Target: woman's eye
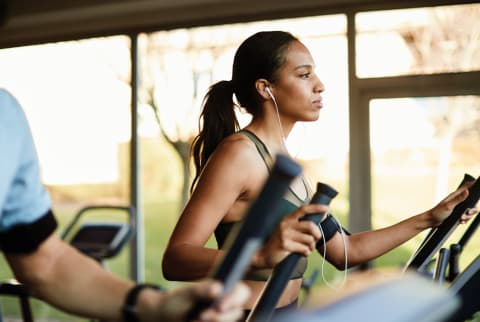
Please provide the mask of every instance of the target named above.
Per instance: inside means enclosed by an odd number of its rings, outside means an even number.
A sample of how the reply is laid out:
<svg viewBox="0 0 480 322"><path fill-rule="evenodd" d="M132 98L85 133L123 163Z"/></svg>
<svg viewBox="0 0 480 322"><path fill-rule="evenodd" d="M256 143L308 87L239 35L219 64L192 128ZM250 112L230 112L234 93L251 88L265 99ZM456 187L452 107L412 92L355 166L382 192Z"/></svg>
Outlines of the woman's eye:
<svg viewBox="0 0 480 322"><path fill-rule="evenodd" d="M309 78L310 77L310 73L306 73L299 75L303 78Z"/></svg>

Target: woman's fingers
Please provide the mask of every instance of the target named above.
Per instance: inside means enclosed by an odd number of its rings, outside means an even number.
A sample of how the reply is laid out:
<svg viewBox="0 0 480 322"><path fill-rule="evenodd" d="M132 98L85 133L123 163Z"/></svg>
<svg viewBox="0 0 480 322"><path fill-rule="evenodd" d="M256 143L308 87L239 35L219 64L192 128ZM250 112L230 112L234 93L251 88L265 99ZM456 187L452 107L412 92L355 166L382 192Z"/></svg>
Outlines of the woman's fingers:
<svg viewBox="0 0 480 322"><path fill-rule="evenodd" d="M461 217L459 221L462 224L464 224L468 222L472 217L478 213L478 209L476 208L470 208L465 211L465 212Z"/></svg>
<svg viewBox="0 0 480 322"><path fill-rule="evenodd" d="M298 253L303 255L306 256L310 255L310 254L313 250L312 246L308 243L302 242L298 240L291 239L286 241L285 242L283 246L284 250L290 253Z"/></svg>
<svg viewBox="0 0 480 322"><path fill-rule="evenodd" d="M437 226L450 215L453 210L459 203L463 201L467 198L469 193L467 184L462 187L451 193L433 208L430 211L433 226Z"/></svg>
<svg viewBox="0 0 480 322"><path fill-rule="evenodd" d="M299 218L304 217L304 216L309 214L324 213L328 213L330 209L329 206L325 205L317 204L307 204L299 207L293 214L294 217Z"/></svg>
<svg viewBox="0 0 480 322"><path fill-rule="evenodd" d="M327 213L330 207L323 205L310 204L301 206L295 211L283 218L279 224L274 234L270 239L267 246L262 250L262 255L268 265L275 264L289 253L299 253L307 257L315 248L316 243L322 236L319 228L313 222L306 220L299 220L306 215L317 213Z"/></svg>
<svg viewBox="0 0 480 322"><path fill-rule="evenodd" d="M318 241L322 237L321 232L317 225L313 222L309 221L300 221L297 225L297 230L303 234L305 234L311 236L314 242Z"/></svg>
<svg viewBox="0 0 480 322"><path fill-rule="evenodd" d="M463 201L467 198L468 194L468 189L466 186L462 186L464 187L458 189L450 194L444 201L447 208L453 210L454 207L459 203Z"/></svg>
<svg viewBox="0 0 480 322"><path fill-rule="evenodd" d="M321 234L319 229L313 222L307 221L302 221L298 220L287 220L281 223L281 227L282 225L280 236L281 243L281 247L284 251L301 253L307 256L309 255L309 253L315 249L316 242L321 238Z"/></svg>

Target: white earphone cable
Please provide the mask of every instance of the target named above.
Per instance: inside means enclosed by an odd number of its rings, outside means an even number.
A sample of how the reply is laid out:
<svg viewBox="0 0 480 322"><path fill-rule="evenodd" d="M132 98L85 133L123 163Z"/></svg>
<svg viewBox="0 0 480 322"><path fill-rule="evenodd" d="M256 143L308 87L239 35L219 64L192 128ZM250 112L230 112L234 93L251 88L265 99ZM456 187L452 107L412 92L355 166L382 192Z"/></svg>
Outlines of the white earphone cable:
<svg viewBox="0 0 480 322"><path fill-rule="evenodd" d="M269 89L267 87L267 92L271 98L274 104L276 111L277 120L279 125L283 147L288 151L286 144L286 139L282 124L281 123L280 117L279 114L279 109L275 98Z"/></svg>
<svg viewBox="0 0 480 322"><path fill-rule="evenodd" d="M336 286L331 283L325 278L324 271L324 266L326 261L326 257L327 251L326 242L323 230L320 223L318 225L322 235L323 247L324 251L323 252L323 256L321 267L321 274L323 282L330 288L336 290L337 290L342 287L345 283L347 278L348 260L347 249L347 245L345 236L345 232L344 232L342 227L339 223L337 219L332 215L331 216L333 220L335 220L336 223L340 230L340 235L341 233L344 249L344 254L345 260L344 265L344 272L342 282L338 285L340 286Z"/></svg>

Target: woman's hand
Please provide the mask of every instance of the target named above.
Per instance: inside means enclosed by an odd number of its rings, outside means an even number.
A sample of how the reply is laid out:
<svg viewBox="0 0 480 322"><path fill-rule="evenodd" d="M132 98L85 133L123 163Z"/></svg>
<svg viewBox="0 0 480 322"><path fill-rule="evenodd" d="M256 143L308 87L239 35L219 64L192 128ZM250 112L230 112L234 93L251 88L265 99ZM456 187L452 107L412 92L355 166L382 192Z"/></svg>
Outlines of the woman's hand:
<svg viewBox="0 0 480 322"><path fill-rule="evenodd" d="M478 209L476 208L468 208L464 214L463 213L461 217L459 220L460 224L464 224L468 222L472 217L478 213Z"/></svg>
<svg viewBox="0 0 480 322"><path fill-rule="evenodd" d="M467 198L468 194L468 189L474 182L470 182L463 185L458 189L450 194L438 204L428 212L431 225L431 227L435 227L439 225L451 214L453 210L456 206ZM472 208L466 210L464 214L461 217L459 221L463 224L469 221L477 212L477 208Z"/></svg>
<svg viewBox="0 0 480 322"><path fill-rule="evenodd" d="M286 216L281 220L276 229L268 241L256 254L252 262L252 266L256 268L272 268L281 261L289 254L295 252L307 256L315 249L316 242L322 237L319 228L313 222L300 220L304 215L322 212L326 214L329 210L328 206L311 204L302 206L292 213Z"/></svg>

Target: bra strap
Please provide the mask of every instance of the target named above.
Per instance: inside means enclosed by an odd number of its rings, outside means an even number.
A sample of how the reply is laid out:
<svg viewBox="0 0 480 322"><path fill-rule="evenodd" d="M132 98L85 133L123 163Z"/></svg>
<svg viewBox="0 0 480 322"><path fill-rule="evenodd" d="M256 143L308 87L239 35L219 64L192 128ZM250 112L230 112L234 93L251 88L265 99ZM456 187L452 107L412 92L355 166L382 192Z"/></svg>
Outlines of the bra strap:
<svg viewBox="0 0 480 322"><path fill-rule="evenodd" d="M265 163L269 171L271 171L271 168L273 163L273 159L265 144L252 132L248 130L244 129L243 129L238 132L243 134L249 138L255 145L258 151Z"/></svg>

